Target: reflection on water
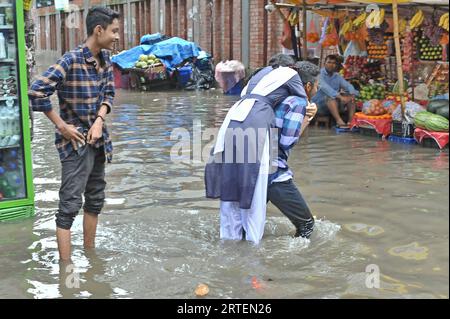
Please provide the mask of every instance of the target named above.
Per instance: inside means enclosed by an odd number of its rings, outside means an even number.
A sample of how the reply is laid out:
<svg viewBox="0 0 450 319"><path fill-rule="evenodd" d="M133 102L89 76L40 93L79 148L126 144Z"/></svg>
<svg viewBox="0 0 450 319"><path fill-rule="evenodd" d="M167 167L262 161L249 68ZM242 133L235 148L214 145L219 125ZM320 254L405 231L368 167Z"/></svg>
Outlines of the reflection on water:
<svg viewBox="0 0 450 319"><path fill-rule="evenodd" d="M290 160L297 184L317 218L317 227L310 240L291 237L293 226L275 207L269 206L265 235L261 245L255 246L246 242L223 242L219 240L218 202L204 199L203 165L198 163L171 163L169 150L177 141L169 139L173 129L181 127L192 131L193 120L199 120L204 128L218 126L235 97L222 96L219 91L146 93L118 91L117 104L108 120L115 148L113 164L107 166L107 198L104 212L100 217L96 252L83 250L82 215L76 218L72 229L73 255L71 264L59 264L57 252L54 217L57 207L60 171L57 153L53 146L51 124L41 113L36 115L35 139L33 145L36 198L36 218L0 225L0 298L195 298L194 289L201 283L208 284L210 298L439 298L448 297L448 212L448 152L380 141L355 134L336 134L330 130L311 128L292 153ZM367 265L377 265L380 272L380 289L366 287Z"/></svg>

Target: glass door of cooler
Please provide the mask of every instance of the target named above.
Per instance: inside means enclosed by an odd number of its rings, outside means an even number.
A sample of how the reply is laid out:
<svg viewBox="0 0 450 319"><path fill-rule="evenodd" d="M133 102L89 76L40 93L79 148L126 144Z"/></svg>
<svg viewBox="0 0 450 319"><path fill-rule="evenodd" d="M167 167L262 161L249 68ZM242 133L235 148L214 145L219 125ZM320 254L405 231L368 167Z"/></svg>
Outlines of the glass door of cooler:
<svg viewBox="0 0 450 319"><path fill-rule="evenodd" d="M0 202L27 198L27 192L25 170L25 162L22 127L22 105L20 87L20 75L19 60L17 55L18 49L16 24L16 1L10 1L0 0Z"/></svg>

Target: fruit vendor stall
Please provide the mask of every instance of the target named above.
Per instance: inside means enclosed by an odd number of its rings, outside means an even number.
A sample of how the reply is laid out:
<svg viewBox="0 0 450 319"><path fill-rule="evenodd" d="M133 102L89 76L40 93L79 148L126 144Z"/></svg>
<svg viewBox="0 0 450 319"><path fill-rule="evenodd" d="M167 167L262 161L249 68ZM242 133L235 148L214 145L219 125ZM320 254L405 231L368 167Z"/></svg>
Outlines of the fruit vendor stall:
<svg viewBox="0 0 450 319"><path fill-rule="evenodd" d="M408 141L419 141L438 133L440 142L443 134L448 130L449 17L447 1L433 0L428 1L394 0L305 1L301 0L289 1L300 10L310 10L322 23L321 33L318 37L307 34L303 47L307 46L309 42L318 42L322 50L335 51L344 57L344 61L341 75L358 89L360 94L357 98L358 111L351 124L357 127L371 127L382 136L393 135ZM425 131L425 137L415 138L415 116L437 102L432 100L440 100L440 110L427 111L435 115L429 118L428 126L423 123L419 124L417 133ZM321 53L321 60L325 57Z"/></svg>
<svg viewBox="0 0 450 319"><path fill-rule="evenodd" d="M209 56L202 51L196 44L177 37L168 38L156 35L147 35L142 38L140 45L118 54L112 57L112 61L117 68L124 74L128 74L130 80L129 87L133 89L138 89L147 91L155 87L165 86L176 87L183 79L184 84L186 79L189 79L190 75L183 71L187 69L184 65L190 61L195 61L205 55L204 59L209 59ZM151 38L151 42L147 41Z"/></svg>
<svg viewBox="0 0 450 319"><path fill-rule="evenodd" d="M122 71L130 74L130 79L129 88L134 89L139 89L143 91L146 91L153 87L160 85L167 84L164 81L168 79L166 68L162 62L153 54L147 55L141 54L139 59L132 68L127 68Z"/></svg>

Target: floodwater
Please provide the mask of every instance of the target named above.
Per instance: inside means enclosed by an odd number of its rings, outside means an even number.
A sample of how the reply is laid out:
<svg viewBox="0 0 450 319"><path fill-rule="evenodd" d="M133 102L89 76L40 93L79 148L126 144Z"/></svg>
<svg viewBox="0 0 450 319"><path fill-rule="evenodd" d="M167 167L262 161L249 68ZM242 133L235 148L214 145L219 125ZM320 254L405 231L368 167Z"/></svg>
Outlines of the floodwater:
<svg viewBox="0 0 450 319"><path fill-rule="evenodd" d="M194 120L205 128L218 126L235 97L223 96L219 90L204 92L165 92L143 93L118 90L115 110L108 118L115 149L114 162L107 166L107 197L104 211L100 218L95 252L84 252L82 244L82 214L77 217L72 229L73 265L59 265L56 241L54 216L57 210L60 168L57 152L53 145L53 127L43 114L36 114L33 148L36 215L30 219L0 224L0 298L195 298L194 289L200 282L209 285L209 298L449 298L449 151L391 143L358 134L336 134L334 130L310 128L290 156L290 164L295 174L295 180L317 219L316 228L310 240L292 238L293 226L274 206L269 205L264 237L259 247L244 242L223 242L219 240L218 201L204 198L203 164L197 161L173 163L170 156L171 147L180 141L169 138L176 128L184 128L191 132ZM194 147L205 147L208 138L201 146L197 140Z"/></svg>

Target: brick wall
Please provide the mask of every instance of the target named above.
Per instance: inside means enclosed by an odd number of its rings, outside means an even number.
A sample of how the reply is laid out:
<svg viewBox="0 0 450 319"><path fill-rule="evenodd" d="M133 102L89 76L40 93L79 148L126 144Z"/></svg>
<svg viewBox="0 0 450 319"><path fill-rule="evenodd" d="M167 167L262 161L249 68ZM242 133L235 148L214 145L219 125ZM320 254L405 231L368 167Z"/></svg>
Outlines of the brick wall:
<svg viewBox="0 0 450 319"><path fill-rule="evenodd" d="M238 60L242 60L242 52L241 48L242 44L242 21L241 4L241 0L233 0L233 10L232 23L232 27L231 36L232 34L231 42L233 59Z"/></svg>
<svg viewBox="0 0 450 319"><path fill-rule="evenodd" d="M175 36L196 41L202 49L212 53L216 63L228 59L245 60L242 55L243 31L242 27L243 19L249 19L249 68L256 68L265 64L270 56L281 51L280 39L282 31L282 20L276 12L269 14L263 9L268 0L119 0L91 0L87 2L83 0L75 0L70 2L85 10L85 2L94 5L105 3L121 14L121 39L118 46L119 50L128 49L138 44L143 34L160 32L170 36ZM82 27L66 31L63 36L51 34L48 40L44 38L51 24L52 30L62 30L59 16L59 12L55 12L54 7L35 9L38 49L50 52L66 49L71 49L87 37L84 23L87 10L81 13ZM242 1L248 1L250 8L249 17L242 17ZM197 14L194 21L188 14L195 4L197 8ZM64 45L58 42L65 40ZM46 23L46 27L42 27L42 23ZM160 24L163 20L162 30ZM164 13L161 17L160 10ZM213 4L212 9L209 3ZM56 20L53 16L58 16Z"/></svg>
<svg viewBox="0 0 450 319"><path fill-rule="evenodd" d="M264 57L264 32L263 28L264 24L264 11L265 0L250 0L250 63L249 68L256 68L260 66L265 64Z"/></svg>

